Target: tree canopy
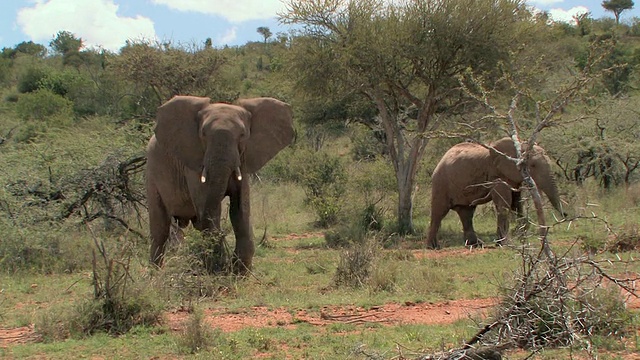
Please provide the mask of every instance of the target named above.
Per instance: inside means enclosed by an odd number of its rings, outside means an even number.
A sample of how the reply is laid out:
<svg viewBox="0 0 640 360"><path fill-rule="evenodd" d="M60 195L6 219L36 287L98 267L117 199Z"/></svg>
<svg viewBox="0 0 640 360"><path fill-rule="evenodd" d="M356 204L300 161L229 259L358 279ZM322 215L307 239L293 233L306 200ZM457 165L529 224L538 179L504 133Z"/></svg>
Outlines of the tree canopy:
<svg viewBox="0 0 640 360"><path fill-rule="evenodd" d="M272 32L270 31L269 27L262 27L262 26L257 28L257 32L264 37L264 42L266 43L268 39L272 36Z"/></svg>
<svg viewBox="0 0 640 360"><path fill-rule="evenodd" d="M619 23L620 16L623 11L631 9L634 7L634 2L631 0L604 0L601 5L605 10L613 12L616 20L616 24L620 24Z"/></svg>
<svg viewBox="0 0 640 360"><path fill-rule="evenodd" d="M68 31L59 31L54 39L51 40L49 44L55 53L63 55L67 54L71 52L78 52L83 46L83 42L81 38L77 38L74 34Z"/></svg>

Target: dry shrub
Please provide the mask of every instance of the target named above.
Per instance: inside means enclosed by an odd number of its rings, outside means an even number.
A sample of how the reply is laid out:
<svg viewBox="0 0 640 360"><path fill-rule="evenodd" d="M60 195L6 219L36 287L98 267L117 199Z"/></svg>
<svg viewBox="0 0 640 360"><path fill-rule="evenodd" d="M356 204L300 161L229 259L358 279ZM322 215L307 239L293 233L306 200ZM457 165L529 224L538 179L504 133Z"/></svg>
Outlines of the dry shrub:
<svg viewBox="0 0 640 360"><path fill-rule="evenodd" d="M187 299L202 298L215 298L221 295L235 294L240 277L232 274L217 274L213 275L203 271L199 262L194 260L193 257L177 256L166 259L165 265L158 276L158 280L167 298Z"/></svg>
<svg viewBox="0 0 640 360"><path fill-rule="evenodd" d="M399 268L397 263L389 263L384 266L381 264L377 264L374 268L368 282L369 288L371 292L380 292L385 291L390 292L394 292L396 288L398 277Z"/></svg>
<svg viewBox="0 0 640 360"><path fill-rule="evenodd" d="M592 267L597 270L597 264L587 258L567 258L559 260L551 266L537 257L536 262L524 275L520 275L518 283L513 287L508 289L496 316L497 320L494 325L497 331L490 342L497 344L513 343L518 347L526 349L535 349L572 346L579 339L586 339L591 344L596 337L622 338L631 322L630 314L626 308L618 287L602 288L603 277L587 270Z"/></svg>
<svg viewBox="0 0 640 360"><path fill-rule="evenodd" d="M201 351L205 351L216 344L222 338L222 334L220 330L211 328L204 322L205 318L203 310L198 307L191 308L191 315L186 323L186 327L182 332L179 339L179 343L189 354L195 354Z"/></svg>
<svg viewBox="0 0 640 360"><path fill-rule="evenodd" d="M438 261L431 261L415 276L411 280L409 284L416 291L422 294L427 295L437 294L440 297L450 299L457 289L456 283L451 278L445 267L441 266Z"/></svg>
<svg viewBox="0 0 640 360"><path fill-rule="evenodd" d="M360 243L354 244L349 248L342 251L336 271L333 278L333 284L337 287L346 286L356 288L366 285L371 275L374 268L374 264L377 258L378 248L377 242L373 240L367 240Z"/></svg>
<svg viewBox="0 0 640 360"><path fill-rule="evenodd" d="M627 187L625 195L625 197L632 205L637 207L640 206L640 183L636 183Z"/></svg>
<svg viewBox="0 0 640 360"><path fill-rule="evenodd" d="M187 299L195 299L204 297L215 298L222 294L236 293L238 281L243 278L233 273L233 251L229 247L222 233L216 239L213 235L205 236L200 232L192 228L188 228L184 235L183 239L180 243L170 244L173 248L166 252L164 265L157 274L158 287L162 289L164 296L168 299L176 298L180 301Z"/></svg>
<svg viewBox="0 0 640 360"><path fill-rule="evenodd" d="M620 231L616 234L615 234L611 240L607 245L607 250L615 253L620 252L632 251L640 249L640 225L636 223L631 224L627 222Z"/></svg>
<svg viewBox="0 0 640 360"><path fill-rule="evenodd" d="M80 303L77 309L76 323L83 333L89 335L101 331L111 334L124 334L135 326L151 326L159 323L163 306L159 300L155 297L155 293L143 279L134 279L130 270L134 255L133 250L129 243L124 242L110 252L103 243L94 237L97 253L94 250L93 269L93 278L94 294L93 298Z"/></svg>
<svg viewBox="0 0 640 360"><path fill-rule="evenodd" d="M351 243L351 239L345 235L345 232L341 230L329 230L324 233L324 237L326 245L330 248L341 248L348 247Z"/></svg>
<svg viewBox="0 0 640 360"><path fill-rule="evenodd" d="M34 323L34 330L42 341L46 342L61 341L70 337L70 327L66 319L72 318L64 309L57 307L49 309L38 314Z"/></svg>
<svg viewBox="0 0 640 360"><path fill-rule="evenodd" d="M94 251L93 268L93 297L86 299L82 299L76 303L65 305L57 309L49 310L38 318L35 325L36 332L45 340L60 340L70 337L81 337L103 332L113 335L124 334L136 326L154 326L160 322L163 305L148 280L135 274L140 273L130 271L134 255L132 247L126 242L119 243L112 249L108 248L94 237L94 241L97 251Z"/></svg>
<svg viewBox="0 0 640 360"><path fill-rule="evenodd" d="M597 287L579 294L575 309L576 313L576 325L580 332L588 336L614 337L617 338L624 336L631 321L631 313L627 310L619 288L615 286L608 287Z"/></svg>

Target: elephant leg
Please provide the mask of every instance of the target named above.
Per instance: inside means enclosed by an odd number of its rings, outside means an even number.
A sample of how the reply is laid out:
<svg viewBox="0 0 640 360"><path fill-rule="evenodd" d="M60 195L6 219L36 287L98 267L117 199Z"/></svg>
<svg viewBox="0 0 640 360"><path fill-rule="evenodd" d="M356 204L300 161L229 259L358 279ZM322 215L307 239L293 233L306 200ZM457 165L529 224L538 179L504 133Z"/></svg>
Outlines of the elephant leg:
<svg viewBox="0 0 640 360"><path fill-rule="evenodd" d="M501 184L495 187L492 191L492 196L497 214L497 238L496 242L500 245L504 241L508 239L510 209L512 205L512 190L507 185Z"/></svg>
<svg viewBox="0 0 640 360"><path fill-rule="evenodd" d="M236 270L241 273L251 269L252 261L255 251L252 228L250 220L250 194L248 180L245 178L240 186L243 189L230 197L230 218L236 239L235 252L235 257L240 261L236 266Z"/></svg>
<svg viewBox="0 0 640 360"><path fill-rule="evenodd" d="M512 191L511 207L511 211L515 213L516 219L517 232L523 235L526 230L528 225L528 221L525 217L523 206L522 195L522 191Z"/></svg>
<svg viewBox="0 0 640 360"><path fill-rule="evenodd" d="M521 191L512 191L511 194L511 210L515 212L517 218L521 218L524 216L522 200L522 195Z"/></svg>
<svg viewBox="0 0 640 360"><path fill-rule="evenodd" d="M475 246L480 244L480 242L473 227L473 217L475 212L476 206L458 206L453 209L457 212L463 227L464 238L465 242L465 246Z"/></svg>
<svg viewBox="0 0 640 360"><path fill-rule="evenodd" d="M427 246L433 249L437 249L439 246L437 239L437 234L441 225L442 219L446 216L449 211L448 207L439 208L432 205L431 213L430 226L427 241Z"/></svg>
<svg viewBox="0 0 640 360"><path fill-rule="evenodd" d="M159 267L161 266L163 262L166 243L170 233L171 223L171 219L168 215L165 207L158 193L152 190L150 196L148 196L148 201L149 221L151 237L150 260L152 263Z"/></svg>

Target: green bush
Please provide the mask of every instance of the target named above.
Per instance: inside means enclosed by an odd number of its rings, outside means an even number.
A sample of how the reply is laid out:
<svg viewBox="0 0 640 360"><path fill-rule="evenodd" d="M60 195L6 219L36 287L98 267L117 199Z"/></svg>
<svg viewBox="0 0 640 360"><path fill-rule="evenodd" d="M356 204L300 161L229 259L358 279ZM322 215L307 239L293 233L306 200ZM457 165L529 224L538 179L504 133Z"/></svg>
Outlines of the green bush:
<svg viewBox="0 0 640 360"><path fill-rule="evenodd" d="M353 226L361 228L363 232L378 231L382 231L385 226L385 216L387 209L385 206L389 203L385 201L392 193L397 192L395 176L391 165L385 158L381 158L374 161L360 162L350 167L350 183L356 191L353 192L359 196L351 201L350 200L352 214L351 218L354 222Z"/></svg>
<svg viewBox="0 0 640 360"><path fill-rule="evenodd" d="M338 229L336 230L330 230L324 233L324 238L326 245L330 248L340 248L349 246L352 242L349 236L345 235L348 230L342 229Z"/></svg>
<svg viewBox="0 0 640 360"><path fill-rule="evenodd" d="M6 102L15 103L19 100L19 93L17 92L11 91L5 95L4 99Z"/></svg>
<svg viewBox="0 0 640 360"><path fill-rule="evenodd" d="M293 173L294 179L302 185L305 191L307 197L306 201L314 210L318 218L318 225L322 227L327 227L334 224L338 221L338 217L343 205L343 201L342 197L345 193L347 176L345 168L339 157L337 157L324 152L303 151L298 153Z"/></svg>
<svg viewBox="0 0 640 360"><path fill-rule="evenodd" d="M15 136L13 138L15 142L20 143L28 143L33 141L41 134L46 131L46 124L42 123L28 122L17 128Z"/></svg>
<svg viewBox="0 0 640 360"><path fill-rule="evenodd" d="M66 71L50 71L43 77L38 81L38 89L47 89L56 94L62 96L66 96L71 88L73 87L73 83L78 81L80 77L77 73Z"/></svg>
<svg viewBox="0 0 640 360"><path fill-rule="evenodd" d="M295 168L295 163L297 156L296 152L297 148L295 145L286 148L264 166L258 173L258 177L263 180L269 181L275 183L296 181Z"/></svg>
<svg viewBox="0 0 640 360"><path fill-rule="evenodd" d="M234 255L227 242L224 229L223 231L215 231L199 233L194 234L185 238L184 245L181 252L185 259L184 261L189 273L194 274L211 274L226 275L234 273Z"/></svg>
<svg viewBox="0 0 640 360"><path fill-rule="evenodd" d="M361 221L361 225L365 230L370 231L382 231L384 224L384 209L380 207L375 204L368 204L362 212L360 217Z"/></svg>
<svg viewBox="0 0 640 360"><path fill-rule="evenodd" d="M18 81L17 88L20 93L29 93L37 90L41 88L41 83L48 75L50 71L49 71L42 67L31 66L18 76Z"/></svg>
<svg viewBox="0 0 640 360"><path fill-rule="evenodd" d="M4 84L7 83L11 73L11 60L9 59L4 58L0 57L0 84Z"/></svg>
<svg viewBox="0 0 640 360"><path fill-rule="evenodd" d="M69 100L47 89L40 89L29 93L21 95L16 106L16 111L19 117L25 120L31 120L44 121L47 125L60 126L69 125L73 119L73 103Z"/></svg>
<svg viewBox="0 0 640 360"><path fill-rule="evenodd" d="M373 131L361 125L356 125L353 129L350 137L352 145L351 150L352 157L354 161L370 161L375 159L386 152L386 146L376 137Z"/></svg>

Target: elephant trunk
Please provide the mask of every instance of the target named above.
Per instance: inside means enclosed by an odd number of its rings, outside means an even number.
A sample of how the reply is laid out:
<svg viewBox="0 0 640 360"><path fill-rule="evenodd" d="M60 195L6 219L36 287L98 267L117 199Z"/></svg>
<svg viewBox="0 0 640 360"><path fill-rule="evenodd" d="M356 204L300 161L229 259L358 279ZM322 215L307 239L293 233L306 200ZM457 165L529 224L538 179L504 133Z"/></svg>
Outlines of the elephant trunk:
<svg viewBox="0 0 640 360"><path fill-rule="evenodd" d="M224 171L205 165L203 168L203 178L206 177L206 191L204 192L205 200L203 203L203 208L198 209L198 217L203 220L204 229L216 230L220 230L221 203L226 193L228 185L228 180L231 174L231 171Z"/></svg>
<svg viewBox="0 0 640 360"><path fill-rule="evenodd" d="M200 181L205 187L205 200L203 203L204 207L198 210L198 216L204 220L205 228L214 229L219 229L220 225L221 205L222 200L228 193L230 182L243 179L240 170L240 157L238 149L233 139L227 137L225 133L221 131L220 136L214 137L207 147L205 153Z"/></svg>
<svg viewBox="0 0 640 360"><path fill-rule="evenodd" d="M541 191L545 193L553 207L564 217L568 215L564 212L562 204L560 199L559 192L555 178L552 176L549 181L538 185Z"/></svg>

